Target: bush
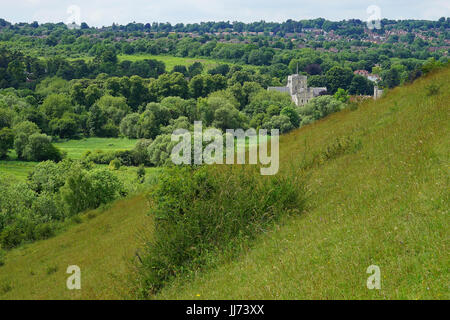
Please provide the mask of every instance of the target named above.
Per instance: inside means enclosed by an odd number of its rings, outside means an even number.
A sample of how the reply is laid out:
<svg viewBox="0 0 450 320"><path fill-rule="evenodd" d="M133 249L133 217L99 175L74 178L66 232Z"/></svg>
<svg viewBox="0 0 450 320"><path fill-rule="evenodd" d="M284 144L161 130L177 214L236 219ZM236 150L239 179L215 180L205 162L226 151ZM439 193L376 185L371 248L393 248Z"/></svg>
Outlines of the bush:
<svg viewBox="0 0 450 320"><path fill-rule="evenodd" d="M289 117L290 121L294 128L298 128L300 124L300 117L298 113L293 106L289 106L282 109L280 115L284 115L288 117Z"/></svg>
<svg viewBox="0 0 450 320"><path fill-rule="evenodd" d="M114 200L124 193L123 185L113 173L106 169L95 169L91 171L87 171L81 168L75 168L69 175L64 186L61 189L62 199L71 215L90 209L97 209L101 204L105 204Z"/></svg>
<svg viewBox="0 0 450 320"><path fill-rule="evenodd" d="M426 95L429 96L433 96L439 94L440 88L440 86L434 83L431 83L425 87L426 91Z"/></svg>
<svg viewBox="0 0 450 320"><path fill-rule="evenodd" d="M0 243L2 247L7 249L11 249L19 245L25 240L26 236L22 227L19 222L14 224L10 225L9 225L4 228L0 234Z"/></svg>
<svg viewBox="0 0 450 320"><path fill-rule="evenodd" d="M144 183L145 179L146 171L145 172L145 167L142 165L140 165L137 170L137 178L140 183Z"/></svg>
<svg viewBox="0 0 450 320"><path fill-rule="evenodd" d="M278 116L274 116L268 121L267 121L263 124L262 128L269 130L274 129L279 129L280 133L286 133L295 128L291 122L289 117L285 115L280 115Z"/></svg>
<svg viewBox="0 0 450 320"><path fill-rule="evenodd" d="M23 153L25 149L28 144L29 138L32 134L40 133L40 130L35 123L28 121L24 121L13 127L15 137L14 142L14 148L19 159L23 159Z"/></svg>
<svg viewBox="0 0 450 320"><path fill-rule="evenodd" d="M150 163L156 166L170 166L172 163L170 158L171 152L173 148L178 142L171 142L171 135L165 134L166 135L161 135L156 138L151 144L148 148L148 156Z"/></svg>
<svg viewBox="0 0 450 320"><path fill-rule="evenodd" d="M51 160L57 162L61 161L63 157L61 152L51 143L51 138L45 134L36 133L30 136L22 154L23 158L29 161L39 161Z"/></svg>
<svg viewBox="0 0 450 320"><path fill-rule="evenodd" d="M309 103L308 103L303 107L299 109L300 116L302 117L302 125L307 122L309 123L311 120L317 120L325 117L330 114L341 110L344 108L344 104L340 101L337 100L331 96L321 96L316 98L311 99ZM306 117L309 117L309 119L305 120Z"/></svg>
<svg viewBox="0 0 450 320"><path fill-rule="evenodd" d="M32 172L29 174L28 179L29 185L31 189L38 193L45 192L54 193L58 192L60 188L64 185L67 177L67 174L71 167L73 163L73 161L67 159L59 163L56 163L52 161L47 161L41 162L34 167Z"/></svg>
<svg viewBox="0 0 450 320"><path fill-rule="evenodd" d="M142 292L144 296L157 292L173 277L191 272L213 263L213 257L220 252L236 253L237 248L244 242L251 240L259 233L263 231L282 216L290 212L300 212L303 206L303 196L301 184L296 174L290 179L279 176L262 177L255 168L214 170L219 168L208 166L195 170L190 167L177 167L169 170L160 177L159 183L151 195L151 201L154 205L152 212L155 218L155 230L146 248L146 253L142 260L141 277Z"/></svg>
<svg viewBox="0 0 450 320"><path fill-rule="evenodd" d="M109 168L112 170L119 170L121 166L120 160L119 160L116 158L112 160L109 164Z"/></svg>
<svg viewBox="0 0 450 320"><path fill-rule="evenodd" d="M39 163L29 175L27 182L20 182L6 175L0 175L0 226L0 246L6 249L10 249L23 243L51 237L64 220L69 216L90 208L94 209L119 197L125 195L123 185L113 173L106 169L91 170L80 162L74 162L70 160L66 160L57 164L51 161Z"/></svg>

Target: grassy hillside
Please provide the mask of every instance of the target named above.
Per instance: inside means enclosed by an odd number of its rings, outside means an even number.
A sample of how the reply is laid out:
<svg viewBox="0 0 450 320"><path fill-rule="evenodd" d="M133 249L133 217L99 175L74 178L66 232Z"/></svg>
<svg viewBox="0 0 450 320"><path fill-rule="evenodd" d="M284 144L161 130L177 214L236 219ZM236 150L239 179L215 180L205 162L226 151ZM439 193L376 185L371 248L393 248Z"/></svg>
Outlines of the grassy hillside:
<svg viewBox="0 0 450 320"><path fill-rule="evenodd" d="M163 291L158 297L162 299L200 298L215 299L341 299L363 298L398 299L449 298L449 258L448 254L449 228L448 210L449 198L449 152L450 148L449 117L450 69L408 86L392 90L387 97L376 102L370 101L355 111L344 111L283 137L280 146L282 170L300 163L303 156L307 159L332 149L336 137L344 138L349 137L360 146L360 150L323 161L309 169L309 198L307 211L262 237L255 247L236 261L231 261L214 270L190 281L180 281ZM382 289L373 291L366 289L367 267L374 264L380 266L382 278ZM441 86L439 95L427 96L431 83Z"/></svg>
<svg viewBox="0 0 450 320"><path fill-rule="evenodd" d="M8 253L6 259L6 264L0 268L0 299L114 299L126 297L128 293L128 277L130 270L130 261L135 255L139 242L138 231L144 227L149 227L151 221L146 214L148 210L147 204L142 195L131 199L123 200L117 202L107 209L90 212L82 216L82 222L64 233L48 240L42 241L18 248ZM68 265L79 265L81 272L82 290L69 291L66 287L66 281L68 276L66 272Z"/></svg>
<svg viewBox="0 0 450 320"><path fill-rule="evenodd" d="M282 137L280 145L280 174L287 174L292 166L303 168L308 177L307 209L300 215L286 219L273 230L259 237L252 247L236 259L226 261L217 268L198 274L191 279L181 278L165 288L155 299L385 299L448 299L449 267L449 157L450 143L449 120L450 70L447 69L404 87L391 90L386 97L376 101L368 101L355 111L345 110ZM126 260L131 258L139 244L135 236L145 220L146 203L143 197L119 202L109 210L55 238L9 252L6 257L6 265L0 268L0 298L117 298L126 295L124 281L128 272ZM82 291L76 293L68 292L65 286L67 264L78 264L82 269L84 279ZM382 290L368 290L366 268L375 264L381 268ZM439 88L439 94L431 94L431 85Z"/></svg>

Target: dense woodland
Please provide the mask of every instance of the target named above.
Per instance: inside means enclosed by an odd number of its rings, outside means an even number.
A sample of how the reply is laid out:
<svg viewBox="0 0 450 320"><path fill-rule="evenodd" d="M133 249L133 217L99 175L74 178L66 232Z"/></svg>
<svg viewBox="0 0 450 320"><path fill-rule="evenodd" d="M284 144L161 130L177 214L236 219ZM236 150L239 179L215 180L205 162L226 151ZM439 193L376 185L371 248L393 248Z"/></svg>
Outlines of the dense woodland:
<svg viewBox="0 0 450 320"><path fill-rule="evenodd" d="M177 128L192 130L194 120L202 120L205 127L214 127L222 130L240 128L279 129L282 134L347 107L355 107L349 100L349 96L371 96L375 85L388 89L412 81L436 68L447 64L450 24L449 18L442 18L437 21L383 21L381 30L367 31L364 21L356 20L333 22L322 19L276 23L259 22L250 24L222 22L171 26L165 23L116 25L100 28L91 28L85 23L74 29L62 24L10 23L0 18L0 158L6 160L34 161L41 162L30 175L26 183L17 184L1 179L0 213L0 241L6 248L47 236L53 231L49 223L62 220L84 210L97 207L127 193L126 188L109 169L94 167L93 163L132 166L170 166L171 134ZM109 152L95 151L87 152L81 161L73 161L53 145L53 141L86 137L122 137L140 139L133 150ZM309 86L327 87L328 92L300 108L293 104L289 95L266 90L268 86L284 86L288 75L298 71L307 76ZM137 56L145 54L210 59L216 66L207 68L200 62L176 66L170 70L159 59L120 59L120 55ZM364 69L382 79L377 83L353 72Z"/></svg>

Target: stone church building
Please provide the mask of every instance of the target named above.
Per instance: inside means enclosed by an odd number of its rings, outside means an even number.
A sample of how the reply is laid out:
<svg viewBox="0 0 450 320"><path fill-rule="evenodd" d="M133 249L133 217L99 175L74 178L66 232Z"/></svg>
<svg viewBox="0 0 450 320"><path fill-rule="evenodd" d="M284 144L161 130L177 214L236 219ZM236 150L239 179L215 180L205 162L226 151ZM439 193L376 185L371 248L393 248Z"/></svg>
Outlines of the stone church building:
<svg viewBox="0 0 450 320"><path fill-rule="evenodd" d="M304 105L309 102L309 100L320 95L322 92L326 92L327 88L323 87L315 88L309 88L307 85L307 76L297 74L293 74L288 77L288 82L286 87L268 87L268 91L276 91L288 93L290 94L293 102L298 106Z"/></svg>

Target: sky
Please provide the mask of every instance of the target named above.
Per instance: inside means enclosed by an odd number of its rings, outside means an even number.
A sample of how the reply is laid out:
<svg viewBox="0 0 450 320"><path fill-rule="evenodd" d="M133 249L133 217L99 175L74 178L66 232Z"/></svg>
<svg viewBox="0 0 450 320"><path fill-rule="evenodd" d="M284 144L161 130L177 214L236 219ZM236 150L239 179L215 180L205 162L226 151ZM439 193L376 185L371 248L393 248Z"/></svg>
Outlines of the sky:
<svg viewBox="0 0 450 320"><path fill-rule="evenodd" d="M316 18L320 17L335 21L346 19L355 18L366 21L375 15L390 19L417 19L436 20L441 17L450 17L450 0L246 0L100 0L0 0L0 17L13 23L38 21L39 23L50 22L85 22L92 26L107 26L113 23L126 24L130 22L153 22L190 23L206 21L234 21L251 22L263 20L268 21L280 22L290 19L296 20Z"/></svg>

